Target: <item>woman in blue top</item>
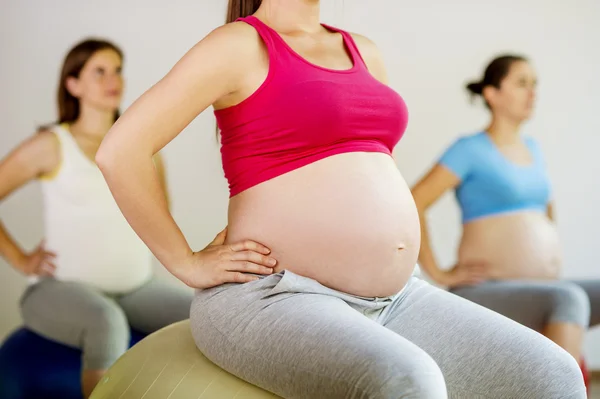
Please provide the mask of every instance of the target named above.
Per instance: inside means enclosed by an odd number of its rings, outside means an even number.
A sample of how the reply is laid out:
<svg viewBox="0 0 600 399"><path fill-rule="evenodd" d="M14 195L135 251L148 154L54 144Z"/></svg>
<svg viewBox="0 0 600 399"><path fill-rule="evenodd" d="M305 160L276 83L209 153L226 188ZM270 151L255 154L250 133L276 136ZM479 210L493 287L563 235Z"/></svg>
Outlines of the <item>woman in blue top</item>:
<svg viewBox="0 0 600 399"><path fill-rule="evenodd" d="M525 58L517 56L503 56L496 59L487 67L482 81L466 86L473 94L482 96L492 115L491 122L484 131L460 137L445 152L439 161L412 189L421 219L422 237L419 264L439 284L449 287L452 292L491 309L540 332L564 348L576 358L580 359L584 332L588 326L600 324L600 280L576 282L559 281L562 262L559 240L553 218L550 184L540 149L534 140L521 134L521 124L531 116L535 99L536 78L534 70ZM438 266L429 243L425 213L446 191L454 189L462 212L463 232L456 265L448 270L442 270Z"/></svg>

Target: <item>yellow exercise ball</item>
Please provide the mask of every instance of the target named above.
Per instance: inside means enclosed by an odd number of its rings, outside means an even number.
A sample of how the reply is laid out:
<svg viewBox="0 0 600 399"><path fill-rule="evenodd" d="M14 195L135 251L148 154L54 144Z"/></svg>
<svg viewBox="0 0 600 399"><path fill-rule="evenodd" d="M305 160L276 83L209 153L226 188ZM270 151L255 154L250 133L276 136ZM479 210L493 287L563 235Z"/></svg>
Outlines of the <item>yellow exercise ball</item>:
<svg viewBox="0 0 600 399"><path fill-rule="evenodd" d="M220 368L203 356L196 346L191 335L189 321L183 321L167 327L145 338L124 354L107 372L92 394L90 399L237 399L271 399L279 397L246 382Z"/></svg>

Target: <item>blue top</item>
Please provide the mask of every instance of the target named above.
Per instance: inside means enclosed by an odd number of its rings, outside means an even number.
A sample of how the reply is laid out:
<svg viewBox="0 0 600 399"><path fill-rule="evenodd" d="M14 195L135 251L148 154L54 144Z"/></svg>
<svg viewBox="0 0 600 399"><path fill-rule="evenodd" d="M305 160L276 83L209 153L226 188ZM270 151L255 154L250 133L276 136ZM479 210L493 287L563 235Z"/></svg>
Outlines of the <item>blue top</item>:
<svg viewBox="0 0 600 399"><path fill-rule="evenodd" d="M524 138L525 142L531 153L533 160L531 164L526 166L518 165L506 158L496 146L486 132L460 137L442 156L439 163L453 172L461 181L456 190L456 197L462 212L462 219L464 223L483 217L509 212L524 210L536 210L545 211L550 198L550 183L540 149L535 141L529 137Z"/></svg>

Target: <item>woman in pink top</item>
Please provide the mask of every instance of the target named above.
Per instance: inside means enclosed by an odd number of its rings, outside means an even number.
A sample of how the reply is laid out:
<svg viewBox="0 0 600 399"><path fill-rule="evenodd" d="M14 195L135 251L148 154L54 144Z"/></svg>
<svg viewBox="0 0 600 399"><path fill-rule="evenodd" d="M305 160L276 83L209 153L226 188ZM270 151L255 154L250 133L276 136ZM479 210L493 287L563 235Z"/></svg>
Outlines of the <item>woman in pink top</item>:
<svg viewBox="0 0 600 399"><path fill-rule="evenodd" d="M412 276L420 246L420 223L413 199L390 154L407 126L407 109L401 97L388 86L381 57L375 45L364 37L319 24L320 4L318 0L230 1L228 24L213 31L190 50L164 78L134 103L108 134L96 158L117 201L131 225L168 270L191 287L199 288L191 312L193 337L204 354L227 371L280 396L292 398L405 398L488 397L585 398L583 379L574 359L552 342L530 330L477 305L433 287ZM220 233L210 245L198 252L193 251L168 211L151 158L200 113L213 105L222 137L223 166L230 185L228 229Z"/></svg>

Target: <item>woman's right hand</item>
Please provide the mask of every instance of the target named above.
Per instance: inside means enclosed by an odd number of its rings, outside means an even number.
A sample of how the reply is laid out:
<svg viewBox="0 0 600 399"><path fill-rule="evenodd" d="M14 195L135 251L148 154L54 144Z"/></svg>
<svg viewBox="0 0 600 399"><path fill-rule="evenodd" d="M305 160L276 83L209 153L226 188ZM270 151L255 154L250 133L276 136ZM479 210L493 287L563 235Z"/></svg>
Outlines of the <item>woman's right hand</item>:
<svg viewBox="0 0 600 399"><path fill-rule="evenodd" d="M460 264L460 263L448 270L442 271L437 280L441 284L450 288L461 286L470 286L479 284L487 280L487 269L484 263L478 262L472 262L474 263Z"/></svg>
<svg viewBox="0 0 600 399"><path fill-rule="evenodd" d="M271 252L268 248L258 243L248 240L231 244L225 244L227 233L227 227L204 249L193 254L183 267L179 269L176 276L188 286L201 289L209 288L227 283L246 283L260 279L252 274L271 275L278 261L268 256Z"/></svg>
<svg viewBox="0 0 600 399"><path fill-rule="evenodd" d="M46 250L44 242L42 242L32 252L28 254L20 261L15 265L16 269L20 271L27 276L53 276L56 270L56 267L54 263L55 253Z"/></svg>

